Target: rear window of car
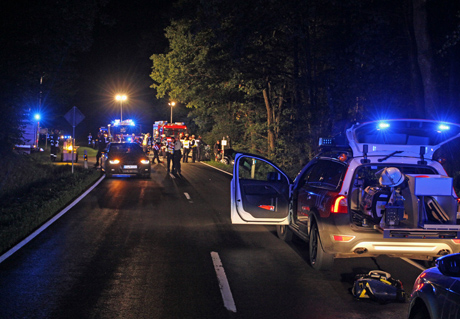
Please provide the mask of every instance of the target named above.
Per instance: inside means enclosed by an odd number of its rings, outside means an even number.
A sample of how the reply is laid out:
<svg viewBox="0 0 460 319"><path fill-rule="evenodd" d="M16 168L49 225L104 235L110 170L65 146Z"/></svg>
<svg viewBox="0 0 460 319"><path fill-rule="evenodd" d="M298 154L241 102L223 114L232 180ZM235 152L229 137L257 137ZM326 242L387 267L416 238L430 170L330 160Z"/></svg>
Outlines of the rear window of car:
<svg viewBox="0 0 460 319"><path fill-rule="evenodd" d="M388 121L387 123L383 121L379 123L372 122L356 129L357 143L384 144L407 145L437 145L455 136L460 133L460 128L455 125L450 125L432 121L419 121L400 120L396 121ZM379 126L379 124L385 124L385 126Z"/></svg>

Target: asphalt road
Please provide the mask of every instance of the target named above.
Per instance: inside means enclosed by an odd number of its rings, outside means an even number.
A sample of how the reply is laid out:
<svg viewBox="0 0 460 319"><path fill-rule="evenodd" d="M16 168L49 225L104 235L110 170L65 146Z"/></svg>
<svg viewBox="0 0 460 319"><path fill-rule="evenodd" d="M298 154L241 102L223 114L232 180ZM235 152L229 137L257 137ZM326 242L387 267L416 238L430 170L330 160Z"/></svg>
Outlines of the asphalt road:
<svg viewBox="0 0 460 319"><path fill-rule="evenodd" d="M371 301L355 301L350 293L355 274L381 269L389 272L404 283L406 291L410 292L414 281L421 270L400 259L381 257L376 259L362 258L336 260L333 270L326 272L315 271L309 266L307 246L300 240L288 245L277 238L274 227L235 225L230 224L230 176L201 163L183 164L181 179L167 174L163 164L154 164L151 179L117 177L105 180L71 210L24 247L0 264L0 318L304 318L406 318L408 303L379 304Z"/></svg>

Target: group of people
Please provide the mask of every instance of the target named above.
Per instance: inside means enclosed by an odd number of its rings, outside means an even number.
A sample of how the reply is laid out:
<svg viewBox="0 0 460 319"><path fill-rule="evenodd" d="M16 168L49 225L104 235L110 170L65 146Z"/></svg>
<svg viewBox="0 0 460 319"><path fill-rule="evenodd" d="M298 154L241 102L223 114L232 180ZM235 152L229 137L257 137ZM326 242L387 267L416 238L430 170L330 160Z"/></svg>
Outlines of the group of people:
<svg viewBox="0 0 460 319"><path fill-rule="evenodd" d="M190 151L191 153L191 162L194 163L201 160L201 149L202 143L201 136L195 139L195 135L190 136L182 133L180 136L170 137L167 141L165 150L167 171L176 174L181 174L181 163L188 163L189 159ZM152 162L155 163L155 159L160 163L159 157L159 153L161 149L161 143L157 141L152 148L154 154Z"/></svg>

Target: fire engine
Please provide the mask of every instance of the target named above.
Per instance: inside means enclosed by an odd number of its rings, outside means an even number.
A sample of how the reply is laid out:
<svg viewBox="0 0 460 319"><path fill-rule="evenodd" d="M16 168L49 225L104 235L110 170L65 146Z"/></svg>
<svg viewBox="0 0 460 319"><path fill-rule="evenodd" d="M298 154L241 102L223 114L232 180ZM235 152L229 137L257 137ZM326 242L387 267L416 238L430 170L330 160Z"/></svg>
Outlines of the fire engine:
<svg viewBox="0 0 460 319"><path fill-rule="evenodd" d="M180 136L183 132L183 134L187 133L187 127L184 122L169 123L166 121L156 121L153 125L153 138L155 141L160 140L160 142L169 142L171 137Z"/></svg>
<svg viewBox="0 0 460 319"><path fill-rule="evenodd" d="M141 126L136 124L132 119L128 119L121 121L117 119L108 125L108 136L110 142L142 142L143 138L143 134L141 132Z"/></svg>

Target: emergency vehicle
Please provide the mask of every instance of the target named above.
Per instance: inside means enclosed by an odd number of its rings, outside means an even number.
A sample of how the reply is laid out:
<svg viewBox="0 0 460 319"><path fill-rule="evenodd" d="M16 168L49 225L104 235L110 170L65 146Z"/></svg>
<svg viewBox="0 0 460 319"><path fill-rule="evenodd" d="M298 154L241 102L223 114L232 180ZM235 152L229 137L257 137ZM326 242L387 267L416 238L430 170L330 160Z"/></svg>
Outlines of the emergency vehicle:
<svg viewBox="0 0 460 319"><path fill-rule="evenodd" d="M141 126L135 123L132 119L128 119L121 121L118 119L108 125L108 136L110 142L136 142L140 143L143 139L143 135L141 132Z"/></svg>
<svg viewBox="0 0 460 319"><path fill-rule="evenodd" d="M345 131L345 135L320 139L320 153L301 170L294 181L279 168L268 160L256 155L236 153L231 190L231 218L233 224L265 224L276 225L278 237L287 242L295 235L308 243L310 263L313 268L320 270L330 269L335 258L370 257L385 255L430 261L443 255L460 252L460 226L457 222L457 196L453 187L453 178L449 177L441 164L435 157L435 151L448 142L460 137L460 124L420 119L396 119L385 121L373 121L354 125Z"/></svg>
<svg viewBox="0 0 460 319"><path fill-rule="evenodd" d="M60 137L62 138L60 139L64 141L62 146L61 157L61 161L64 162L70 162L75 161L73 162L78 162L78 150L79 146L75 146L75 140L69 135L64 135Z"/></svg>
<svg viewBox="0 0 460 319"><path fill-rule="evenodd" d="M15 148L20 151L25 153L29 153L32 151L37 151L38 149L38 120L37 118L33 119L31 114L30 110L25 113L21 123L22 136L21 143L15 145Z"/></svg>
<svg viewBox="0 0 460 319"><path fill-rule="evenodd" d="M187 127L184 122L169 123L166 121L156 121L153 125L153 137L154 141L160 140L161 143L168 142L170 141L171 137L180 136L183 132L183 134L187 133Z"/></svg>

